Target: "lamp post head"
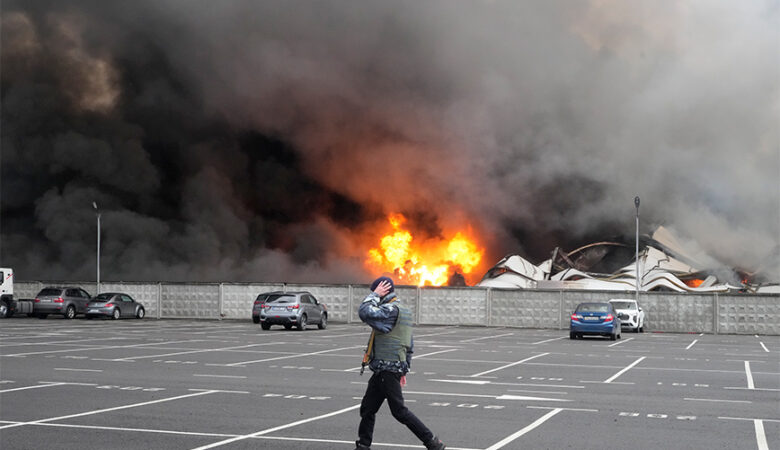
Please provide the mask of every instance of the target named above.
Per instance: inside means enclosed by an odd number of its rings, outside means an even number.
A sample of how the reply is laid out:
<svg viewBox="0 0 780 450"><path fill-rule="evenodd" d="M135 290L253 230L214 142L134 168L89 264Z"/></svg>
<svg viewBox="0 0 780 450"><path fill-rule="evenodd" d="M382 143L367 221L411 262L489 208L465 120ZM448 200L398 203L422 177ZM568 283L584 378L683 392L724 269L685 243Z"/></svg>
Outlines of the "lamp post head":
<svg viewBox="0 0 780 450"><path fill-rule="evenodd" d="M97 206L96 202L93 201L92 204L93 208L97 211L98 210L98 206Z"/></svg>
<svg viewBox="0 0 780 450"><path fill-rule="evenodd" d="M638 209L640 205L640 197L638 196L636 196L634 200L635 207Z"/></svg>

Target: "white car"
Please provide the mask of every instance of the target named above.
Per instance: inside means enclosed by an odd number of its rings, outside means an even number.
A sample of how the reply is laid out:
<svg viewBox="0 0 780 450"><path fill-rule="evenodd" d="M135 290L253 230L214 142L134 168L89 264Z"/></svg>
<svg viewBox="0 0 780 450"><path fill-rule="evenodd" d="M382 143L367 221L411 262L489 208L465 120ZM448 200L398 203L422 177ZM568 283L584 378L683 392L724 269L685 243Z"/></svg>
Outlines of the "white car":
<svg viewBox="0 0 780 450"><path fill-rule="evenodd" d="M629 328L636 332L644 332L645 322L645 314L642 308L638 306L637 302L633 299L611 299L610 302L621 320L621 328Z"/></svg>

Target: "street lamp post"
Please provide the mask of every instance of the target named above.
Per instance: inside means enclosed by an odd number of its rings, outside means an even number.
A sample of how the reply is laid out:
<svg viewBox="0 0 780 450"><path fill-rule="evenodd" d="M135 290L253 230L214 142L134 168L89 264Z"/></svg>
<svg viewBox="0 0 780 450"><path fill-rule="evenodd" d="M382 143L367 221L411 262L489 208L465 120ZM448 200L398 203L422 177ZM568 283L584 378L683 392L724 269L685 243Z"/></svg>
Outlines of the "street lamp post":
<svg viewBox="0 0 780 450"><path fill-rule="evenodd" d="M640 200L639 196L635 196L634 202L636 209L636 228L635 251L636 277L636 286L635 299L638 305L639 301L640 280L639 257L638 253L639 251L639 210Z"/></svg>
<svg viewBox="0 0 780 450"><path fill-rule="evenodd" d="M96 212L97 218L97 271L96 288L97 290L96 295L100 293L100 239L101 223L100 225L101 216L97 204L93 201L92 205Z"/></svg>

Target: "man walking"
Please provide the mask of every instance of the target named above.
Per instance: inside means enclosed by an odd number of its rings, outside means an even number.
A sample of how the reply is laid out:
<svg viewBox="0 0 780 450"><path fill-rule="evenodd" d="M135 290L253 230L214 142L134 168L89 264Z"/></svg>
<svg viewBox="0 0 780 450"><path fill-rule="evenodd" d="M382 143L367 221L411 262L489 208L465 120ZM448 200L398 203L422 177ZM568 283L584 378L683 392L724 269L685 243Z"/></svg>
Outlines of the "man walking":
<svg viewBox="0 0 780 450"><path fill-rule="evenodd" d="M371 334L361 370L361 375L366 364L373 373L369 381L360 409L361 420L358 432L359 438L356 442L356 450L369 450L372 442L376 413L386 398L394 418L408 427L429 450L444 450L445 446L404 404L402 388L406 383L406 374L410 369L413 347L412 326L413 322L410 310L400 302L394 291L394 284L391 278L383 276L373 281L370 287L372 292L365 298L359 308L359 318L373 329Z"/></svg>

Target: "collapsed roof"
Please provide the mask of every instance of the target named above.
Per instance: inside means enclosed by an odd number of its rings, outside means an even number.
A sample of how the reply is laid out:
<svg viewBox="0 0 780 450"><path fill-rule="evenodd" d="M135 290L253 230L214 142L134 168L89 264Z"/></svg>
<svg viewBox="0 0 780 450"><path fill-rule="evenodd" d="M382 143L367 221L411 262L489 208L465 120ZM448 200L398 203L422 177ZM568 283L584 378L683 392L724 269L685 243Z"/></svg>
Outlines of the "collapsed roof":
<svg viewBox="0 0 780 450"><path fill-rule="evenodd" d="M556 247L550 259L536 265L516 254L506 256L487 272L477 286L503 288L606 290L635 290L637 285L637 269L634 246L619 242L606 241L589 244L567 253ZM696 252L682 244L671 231L660 226L650 238L646 236L641 239L639 257L639 290L646 291L697 292L701 293L722 292L780 293L780 282L760 283L754 281L754 274L735 269L725 269L696 256Z"/></svg>

